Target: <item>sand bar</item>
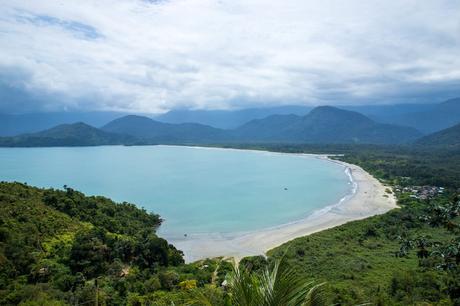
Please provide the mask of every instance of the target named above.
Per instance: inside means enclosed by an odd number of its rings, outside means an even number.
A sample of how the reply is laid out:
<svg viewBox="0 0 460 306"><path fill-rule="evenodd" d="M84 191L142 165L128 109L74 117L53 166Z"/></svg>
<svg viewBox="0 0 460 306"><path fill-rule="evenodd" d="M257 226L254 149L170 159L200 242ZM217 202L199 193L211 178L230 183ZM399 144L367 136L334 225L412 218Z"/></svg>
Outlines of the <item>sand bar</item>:
<svg viewBox="0 0 460 306"><path fill-rule="evenodd" d="M168 239L171 243L184 252L185 260L189 262L201 259L222 256L240 258L247 256L264 254L269 250L295 238L307 235L343 224L349 221L363 219L375 215L384 213L397 207L395 198L393 194L389 194L385 191L388 187L384 185L371 175L358 166L330 159L327 155L303 154L341 164L346 168L355 188L354 192L343 199L338 203L316 212L305 219L271 228L251 232L236 234L192 234L180 239Z"/></svg>

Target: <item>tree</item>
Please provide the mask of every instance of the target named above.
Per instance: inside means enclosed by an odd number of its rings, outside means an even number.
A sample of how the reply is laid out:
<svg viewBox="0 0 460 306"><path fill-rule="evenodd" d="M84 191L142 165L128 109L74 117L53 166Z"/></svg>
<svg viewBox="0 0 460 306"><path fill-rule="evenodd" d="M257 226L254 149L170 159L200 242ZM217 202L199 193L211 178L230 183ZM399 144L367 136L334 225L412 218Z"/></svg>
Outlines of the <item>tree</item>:
<svg viewBox="0 0 460 306"><path fill-rule="evenodd" d="M281 259L275 261L271 269L268 265L260 274L252 273L245 269L239 269L235 265L228 284L228 299L229 305L242 306L251 306L255 305L262 306L308 306L325 305L326 301L326 297L323 288L324 283L316 284L312 281L306 281L295 273L295 271L288 266L286 261L283 256ZM212 305L204 300L201 295L201 303L205 305Z"/></svg>

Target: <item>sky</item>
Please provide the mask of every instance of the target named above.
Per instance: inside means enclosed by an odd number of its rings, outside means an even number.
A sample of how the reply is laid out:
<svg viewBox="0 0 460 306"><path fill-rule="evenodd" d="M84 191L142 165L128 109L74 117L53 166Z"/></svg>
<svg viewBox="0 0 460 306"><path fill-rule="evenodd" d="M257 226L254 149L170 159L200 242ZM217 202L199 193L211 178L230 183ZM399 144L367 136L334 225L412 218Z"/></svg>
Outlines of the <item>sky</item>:
<svg viewBox="0 0 460 306"><path fill-rule="evenodd" d="M173 109L232 109L278 105L371 104L439 102L446 99L460 96L460 0L389 0L385 1L363 0L285 0L281 1L259 0L73 0L2 0L0 12L0 112L12 113L75 110L107 110L152 113L163 112Z"/></svg>

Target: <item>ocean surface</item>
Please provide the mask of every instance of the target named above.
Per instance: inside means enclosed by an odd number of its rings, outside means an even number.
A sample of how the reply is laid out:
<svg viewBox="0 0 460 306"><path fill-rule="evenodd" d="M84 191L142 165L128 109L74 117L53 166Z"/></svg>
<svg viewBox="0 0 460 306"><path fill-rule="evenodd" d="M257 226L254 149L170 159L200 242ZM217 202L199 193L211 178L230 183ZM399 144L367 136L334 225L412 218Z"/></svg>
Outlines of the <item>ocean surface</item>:
<svg viewBox="0 0 460 306"><path fill-rule="evenodd" d="M335 204L352 191L353 184L342 165L308 156L237 150L170 146L103 146L99 147L53 148L0 148L0 180L25 182L32 186L61 188L66 185L90 195L101 195L109 197L118 202L127 201L159 214L165 220L160 229L160 234L167 238L181 237L185 234L210 233L235 233L258 230L300 220L324 208Z"/></svg>

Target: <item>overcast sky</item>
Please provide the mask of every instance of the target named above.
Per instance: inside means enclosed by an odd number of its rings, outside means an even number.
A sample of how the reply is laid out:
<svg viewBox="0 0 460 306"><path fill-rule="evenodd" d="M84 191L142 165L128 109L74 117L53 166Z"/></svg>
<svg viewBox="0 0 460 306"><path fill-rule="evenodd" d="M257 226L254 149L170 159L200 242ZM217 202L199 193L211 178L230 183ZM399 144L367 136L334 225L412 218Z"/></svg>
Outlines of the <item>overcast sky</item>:
<svg viewBox="0 0 460 306"><path fill-rule="evenodd" d="M175 108L219 109L288 104L360 104L439 101L460 95L460 1L426 0L403 1L303 0L183 0L161 1L131 0L2 0L0 13L0 112L24 112L46 110L115 110L139 112L160 112Z"/></svg>

